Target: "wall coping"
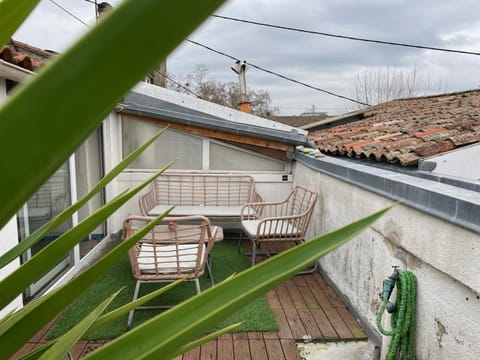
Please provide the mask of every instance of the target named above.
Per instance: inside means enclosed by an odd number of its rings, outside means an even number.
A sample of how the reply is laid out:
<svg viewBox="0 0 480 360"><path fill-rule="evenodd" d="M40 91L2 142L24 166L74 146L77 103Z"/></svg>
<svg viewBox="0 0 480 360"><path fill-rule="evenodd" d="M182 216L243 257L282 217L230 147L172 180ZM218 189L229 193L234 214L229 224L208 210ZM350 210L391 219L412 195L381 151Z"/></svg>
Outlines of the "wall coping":
<svg viewBox="0 0 480 360"><path fill-rule="evenodd" d="M332 157L315 158L298 152L295 155L295 159L307 167L346 182L419 210L480 234L480 192L476 191L477 187L472 187L473 190L438 181L438 177L420 177L367 165Z"/></svg>

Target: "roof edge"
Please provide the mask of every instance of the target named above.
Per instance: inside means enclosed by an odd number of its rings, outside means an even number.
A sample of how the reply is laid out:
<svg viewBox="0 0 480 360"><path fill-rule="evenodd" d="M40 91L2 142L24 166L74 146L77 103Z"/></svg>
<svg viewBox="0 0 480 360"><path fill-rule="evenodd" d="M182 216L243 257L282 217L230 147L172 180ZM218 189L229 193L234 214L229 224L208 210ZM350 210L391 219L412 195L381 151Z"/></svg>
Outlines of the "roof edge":
<svg viewBox="0 0 480 360"><path fill-rule="evenodd" d="M147 117L154 119L167 120L185 125L199 126L207 129L220 130L226 133L241 135L270 140L285 144L310 146L311 144L306 135L296 128L288 127L290 131L282 129L262 127L255 124L248 124L241 122L236 122L229 118L224 118L212 115L199 110L172 103L166 100L161 99L137 93L132 93L125 98L118 110L121 113Z"/></svg>

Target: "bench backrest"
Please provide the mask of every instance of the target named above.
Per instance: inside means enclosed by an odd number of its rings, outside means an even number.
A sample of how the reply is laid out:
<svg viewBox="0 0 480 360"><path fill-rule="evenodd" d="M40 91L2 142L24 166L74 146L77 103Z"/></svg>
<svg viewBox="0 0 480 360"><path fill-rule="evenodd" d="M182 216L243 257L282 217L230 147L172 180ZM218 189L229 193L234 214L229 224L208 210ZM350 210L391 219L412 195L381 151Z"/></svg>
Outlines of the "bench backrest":
<svg viewBox="0 0 480 360"><path fill-rule="evenodd" d="M255 184L252 176L242 175L219 175L197 174L162 174L152 183L155 203L157 205L212 206L223 206L242 205L248 202L252 202L255 191Z"/></svg>

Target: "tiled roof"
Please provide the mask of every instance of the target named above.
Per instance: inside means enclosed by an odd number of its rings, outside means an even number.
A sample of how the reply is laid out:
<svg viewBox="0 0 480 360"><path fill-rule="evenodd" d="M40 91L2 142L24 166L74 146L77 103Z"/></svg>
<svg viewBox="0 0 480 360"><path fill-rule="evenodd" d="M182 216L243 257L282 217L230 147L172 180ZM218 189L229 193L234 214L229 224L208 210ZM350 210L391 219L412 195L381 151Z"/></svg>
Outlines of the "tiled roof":
<svg viewBox="0 0 480 360"><path fill-rule="evenodd" d="M12 39L0 50L0 59L31 71L35 71L37 70L56 53L52 51L44 50L29 45Z"/></svg>
<svg viewBox="0 0 480 360"><path fill-rule="evenodd" d="M396 100L365 109L360 120L352 123L310 133L309 137L316 145L320 151L326 154L368 159L377 161L395 163L407 166L415 166L420 159L439 154L466 145L480 142L480 90L471 90L463 92Z"/></svg>
<svg viewBox="0 0 480 360"><path fill-rule="evenodd" d="M327 119L327 113L321 113L323 114L309 115L301 115L287 116L273 115L268 118L271 120L289 125L295 127L299 127L323 120Z"/></svg>

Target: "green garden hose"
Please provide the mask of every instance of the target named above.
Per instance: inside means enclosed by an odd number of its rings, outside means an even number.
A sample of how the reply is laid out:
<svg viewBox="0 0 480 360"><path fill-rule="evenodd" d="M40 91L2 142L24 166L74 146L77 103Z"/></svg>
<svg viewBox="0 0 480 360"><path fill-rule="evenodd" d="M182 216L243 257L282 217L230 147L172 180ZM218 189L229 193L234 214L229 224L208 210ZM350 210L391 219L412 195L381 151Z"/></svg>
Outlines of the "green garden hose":
<svg viewBox="0 0 480 360"><path fill-rule="evenodd" d="M395 269L393 275L384 281L383 285L384 289L381 295L382 301L376 318L376 322L378 329L383 335L392 337L390 345L385 360L414 360L415 356L415 318L416 296L416 277L412 272ZM382 317L385 310L391 313L391 330L384 329L382 325ZM390 295L395 285L397 283L396 303L392 304L389 300Z"/></svg>

